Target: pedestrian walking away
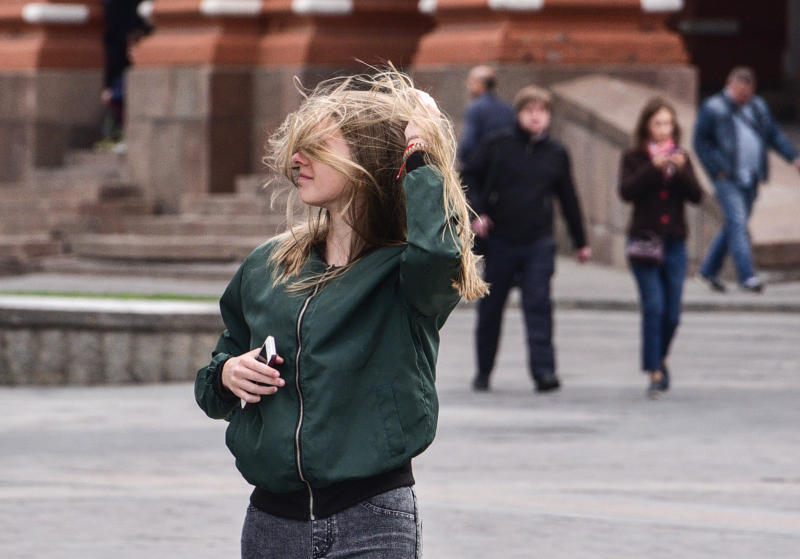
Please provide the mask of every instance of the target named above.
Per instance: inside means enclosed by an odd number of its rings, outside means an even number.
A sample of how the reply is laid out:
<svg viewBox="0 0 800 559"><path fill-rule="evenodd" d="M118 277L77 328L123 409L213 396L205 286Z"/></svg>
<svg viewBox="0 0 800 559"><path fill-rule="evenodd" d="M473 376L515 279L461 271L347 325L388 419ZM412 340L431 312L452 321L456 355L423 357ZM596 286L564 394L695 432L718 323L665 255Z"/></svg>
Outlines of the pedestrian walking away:
<svg viewBox="0 0 800 559"><path fill-rule="evenodd" d="M414 88L409 77L390 69L371 76L352 76L321 82L270 138L271 169L292 181L291 191L308 207L307 220L252 251L233 277L219 302L225 325L209 364L198 372L195 388L197 402L210 417L229 421L225 440L243 477L254 486L242 531L242 558L251 559L419 558L421 554L420 518L413 489L412 459L432 444L437 424L438 402L434 382L440 329L462 296L472 300L488 290L476 269L467 203L455 167L455 143L452 127L430 96ZM272 366L258 360L260 343L273 335L278 354Z"/></svg>
<svg viewBox="0 0 800 559"><path fill-rule="evenodd" d="M756 293L762 292L763 285L754 268L747 224L757 197L759 184L768 178L768 149L773 149L800 170L800 158L797 150L777 125L765 101L755 94L756 78L753 71L746 67L736 67L729 74L724 90L707 99L700 108L694 131L694 149L712 181L725 218L722 229L712 242L699 270L700 277L715 291L723 292L726 288L718 276L727 253L732 257L740 286L745 290Z"/></svg>
<svg viewBox="0 0 800 559"><path fill-rule="evenodd" d="M680 145L680 130L674 108L665 100L656 98L649 101L641 111L635 131L635 145L622 156L619 186L620 197L633 205L627 240L629 263L638 288L641 311L641 368L649 375L647 393L651 398L669 390L671 378L667 362L667 357L680 320L682 292L687 268L685 202L700 203L702 191L694 173L690 159ZM637 251L635 246L643 241L649 249Z"/></svg>
<svg viewBox="0 0 800 559"><path fill-rule="evenodd" d="M529 85L515 96L516 124L514 128L488 138L465 166L463 173L473 207L478 216L472 221L475 234L486 241L485 279L490 285L490 294L479 302L476 338L478 371L473 380L473 389L480 391L488 390L490 375L495 363L505 302L513 283L518 282L522 292L522 303L527 334L529 367L537 391L546 392L560 388L552 337L553 323L550 284L555 268L555 242L553 236L553 199L558 199L580 262L584 262L591 257L591 251L586 242L580 205L572 180L570 160L566 149L548 134L551 117L551 97L548 91Z"/></svg>

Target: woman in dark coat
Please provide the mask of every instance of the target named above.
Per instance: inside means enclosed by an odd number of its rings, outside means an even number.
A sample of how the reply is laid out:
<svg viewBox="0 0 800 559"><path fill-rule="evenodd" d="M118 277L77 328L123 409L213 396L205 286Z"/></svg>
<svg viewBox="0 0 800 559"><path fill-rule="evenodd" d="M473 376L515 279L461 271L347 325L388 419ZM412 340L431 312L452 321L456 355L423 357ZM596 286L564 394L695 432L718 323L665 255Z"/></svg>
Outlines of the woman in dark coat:
<svg viewBox="0 0 800 559"><path fill-rule="evenodd" d="M699 203L703 193L695 176L689 157L679 144L680 132L674 108L662 98L649 100L641 112L635 132L635 146L622 156L619 190L622 199L634 205L628 232L628 247L637 239L652 239L663 244L663 259L652 261L630 258L630 264L637 283L641 303L642 319L642 370L649 375L648 396L655 397L669 389L670 375L666 359L680 319L682 290L687 268L685 202Z"/></svg>

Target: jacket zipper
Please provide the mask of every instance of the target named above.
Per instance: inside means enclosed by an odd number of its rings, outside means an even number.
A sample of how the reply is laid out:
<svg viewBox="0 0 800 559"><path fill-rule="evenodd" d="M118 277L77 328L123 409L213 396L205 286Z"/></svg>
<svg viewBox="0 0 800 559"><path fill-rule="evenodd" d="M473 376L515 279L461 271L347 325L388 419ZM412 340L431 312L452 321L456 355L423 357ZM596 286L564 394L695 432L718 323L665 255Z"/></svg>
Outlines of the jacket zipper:
<svg viewBox="0 0 800 559"><path fill-rule="evenodd" d="M302 348L301 333L301 326L304 315L311 300L317 293L319 289L319 283L312 292L305 300L297 319L296 331L297 347L295 366L295 379L299 402L299 416L295 434L296 462L299 478L306 486L309 497L309 512L310 520L315 520L313 492L310 484L304 475L301 463L300 434L303 422L304 408L304 404L303 397L300 385L300 356Z"/></svg>

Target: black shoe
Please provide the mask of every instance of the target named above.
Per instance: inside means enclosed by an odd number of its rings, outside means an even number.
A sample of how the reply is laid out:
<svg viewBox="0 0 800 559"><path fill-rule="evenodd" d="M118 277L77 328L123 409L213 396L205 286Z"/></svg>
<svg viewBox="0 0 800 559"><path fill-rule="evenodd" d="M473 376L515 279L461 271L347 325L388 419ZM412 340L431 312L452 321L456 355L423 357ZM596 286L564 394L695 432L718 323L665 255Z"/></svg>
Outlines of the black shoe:
<svg viewBox="0 0 800 559"><path fill-rule="evenodd" d="M709 287L712 291L719 292L726 292L726 287L717 277L711 276L707 276L701 273L700 272L699 276Z"/></svg>
<svg viewBox="0 0 800 559"><path fill-rule="evenodd" d="M670 373L668 367L663 361L661 365L662 376L662 380L658 389L664 392L668 391L670 387Z"/></svg>
<svg viewBox="0 0 800 559"><path fill-rule="evenodd" d="M560 387L560 382L558 378L555 374L548 374L535 378L535 391L538 393L543 393L558 390Z"/></svg>
<svg viewBox="0 0 800 559"><path fill-rule="evenodd" d="M763 283L757 276L753 276L746 281L740 286L743 290L759 294L763 291Z"/></svg>
<svg viewBox="0 0 800 559"><path fill-rule="evenodd" d="M489 376L477 375L472 382L472 387L474 391L479 392L485 392L489 391Z"/></svg>

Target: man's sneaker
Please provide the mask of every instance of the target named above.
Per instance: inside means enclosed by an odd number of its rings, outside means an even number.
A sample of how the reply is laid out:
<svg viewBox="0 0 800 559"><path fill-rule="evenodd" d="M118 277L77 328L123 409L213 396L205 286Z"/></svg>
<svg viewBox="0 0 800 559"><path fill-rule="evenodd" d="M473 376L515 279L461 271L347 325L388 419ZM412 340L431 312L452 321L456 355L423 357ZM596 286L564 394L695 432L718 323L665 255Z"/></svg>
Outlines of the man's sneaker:
<svg viewBox="0 0 800 559"><path fill-rule="evenodd" d="M699 276L709 287L712 291L719 292L726 292L726 287L717 277L713 276L708 276L700 272Z"/></svg>
<svg viewBox="0 0 800 559"><path fill-rule="evenodd" d="M756 276L752 276L747 280L741 286L743 290L748 291L752 293L761 293L763 290L763 284L761 280Z"/></svg>
<svg viewBox="0 0 800 559"><path fill-rule="evenodd" d="M472 382L472 387L474 391L479 392L484 392L489 391L489 377L481 375L476 375Z"/></svg>
<svg viewBox="0 0 800 559"><path fill-rule="evenodd" d="M539 393L554 391L560 389L560 382L558 378L555 374L547 374L539 377L535 378L535 391Z"/></svg>

